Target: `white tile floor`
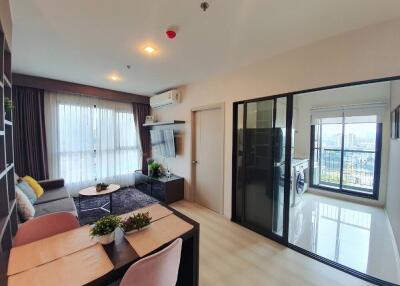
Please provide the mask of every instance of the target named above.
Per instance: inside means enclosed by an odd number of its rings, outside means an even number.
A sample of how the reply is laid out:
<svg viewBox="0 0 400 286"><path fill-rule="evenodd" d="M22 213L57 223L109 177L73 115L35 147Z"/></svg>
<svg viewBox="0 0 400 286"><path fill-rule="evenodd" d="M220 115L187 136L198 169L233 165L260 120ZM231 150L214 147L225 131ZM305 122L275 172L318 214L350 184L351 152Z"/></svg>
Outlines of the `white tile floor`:
<svg viewBox="0 0 400 286"><path fill-rule="evenodd" d="M394 241L388 219L384 209L326 197L309 193L305 193L301 202L290 210L289 242L322 256L362 272L392 283L400 284L400 270L399 255L394 245Z"/></svg>

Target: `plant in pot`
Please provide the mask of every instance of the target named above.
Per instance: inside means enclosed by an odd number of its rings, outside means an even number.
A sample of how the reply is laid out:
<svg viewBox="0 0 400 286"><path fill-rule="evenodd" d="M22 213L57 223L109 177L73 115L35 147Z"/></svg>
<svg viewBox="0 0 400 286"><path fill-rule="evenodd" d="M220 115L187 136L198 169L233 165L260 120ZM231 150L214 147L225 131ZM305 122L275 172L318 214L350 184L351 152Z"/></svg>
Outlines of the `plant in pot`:
<svg viewBox="0 0 400 286"><path fill-rule="evenodd" d="M104 183L98 183L100 184L96 184L96 191L98 192L103 191L107 189L109 185Z"/></svg>
<svg viewBox="0 0 400 286"><path fill-rule="evenodd" d="M10 113L11 112L13 108L13 104L11 99L7 97L4 97L4 109L5 113L4 113L6 116L6 113Z"/></svg>
<svg viewBox="0 0 400 286"><path fill-rule="evenodd" d="M151 175L150 165L155 161L151 158L147 158L147 172L150 177Z"/></svg>
<svg viewBox="0 0 400 286"><path fill-rule="evenodd" d="M121 223L121 227L125 233L125 234L129 234L140 230L150 225L151 219L149 212L145 212L147 213L138 213L128 217Z"/></svg>
<svg viewBox="0 0 400 286"><path fill-rule="evenodd" d="M102 218L95 222L93 226L90 231L90 235L93 237L96 237L99 242L104 245L113 242L115 238L115 231L121 224L121 219L118 217L113 215L109 215Z"/></svg>
<svg viewBox="0 0 400 286"><path fill-rule="evenodd" d="M160 164L156 162L152 162L149 166L150 174L151 177L159 177L160 175L160 170L161 164Z"/></svg>

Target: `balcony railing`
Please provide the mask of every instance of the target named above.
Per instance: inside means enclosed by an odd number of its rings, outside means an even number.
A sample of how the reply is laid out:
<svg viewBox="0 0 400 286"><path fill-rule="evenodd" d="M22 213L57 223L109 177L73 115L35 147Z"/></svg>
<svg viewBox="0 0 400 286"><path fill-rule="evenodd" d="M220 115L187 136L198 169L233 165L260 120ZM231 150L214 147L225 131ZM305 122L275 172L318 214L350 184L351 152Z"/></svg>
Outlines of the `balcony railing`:
<svg viewBox="0 0 400 286"><path fill-rule="evenodd" d="M343 152L343 160L342 189L354 191L372 193L373 188L374 176L375 151L354 150L346 149ZM341 166L341 149L324 148L319 155L319 149L315 149L316 153L316 157L315 167L319 167L319 185L323 185L335 188L340 188Z"/></svg>

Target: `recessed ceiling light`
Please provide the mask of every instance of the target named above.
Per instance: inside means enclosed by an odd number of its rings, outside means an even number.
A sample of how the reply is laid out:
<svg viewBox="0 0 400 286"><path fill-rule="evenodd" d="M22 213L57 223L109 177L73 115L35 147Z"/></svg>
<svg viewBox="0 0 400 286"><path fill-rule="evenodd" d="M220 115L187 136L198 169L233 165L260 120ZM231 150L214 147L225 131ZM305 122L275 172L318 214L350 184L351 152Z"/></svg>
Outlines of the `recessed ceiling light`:
<svg viewBox="0 0 400 286"><path fill-rule="evenodd" d="M120 81L121 79L118 75L114 74L113 74L108 77L111 81Z"/></svg>
<svg viewBox="0 0 400 286"><path fill-rule="evenodd" d="M154 53L155 52L155 48L154 48L150 46L146 46L144 49L144 51L150 55Z"/></svg>

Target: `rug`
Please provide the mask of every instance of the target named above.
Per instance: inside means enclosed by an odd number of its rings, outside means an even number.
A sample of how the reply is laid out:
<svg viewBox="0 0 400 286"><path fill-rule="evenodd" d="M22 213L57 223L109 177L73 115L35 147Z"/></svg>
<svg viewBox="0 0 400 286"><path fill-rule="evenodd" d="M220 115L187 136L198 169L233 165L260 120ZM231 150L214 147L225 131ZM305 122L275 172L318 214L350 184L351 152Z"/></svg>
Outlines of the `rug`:
<svg viewBox="0 0 400 286"><path fill-rule="evenodd" d="M158 202L155 198L149 196L134 188L124 188L114 193L112 198L113 202L113 214L118 215L126 213L146 206ZM93 223L102 217L110 214L102 210L92 210L90 211L84 211L79 214L79 220L81 225L89 224ZM82 210L87 209L99 207L109 202L109 196L102 196L100 197L81 197ZM79 210L79 201L77 197L74 200L77 210ZM109 209L109 204L105 208Z"/></svg>

